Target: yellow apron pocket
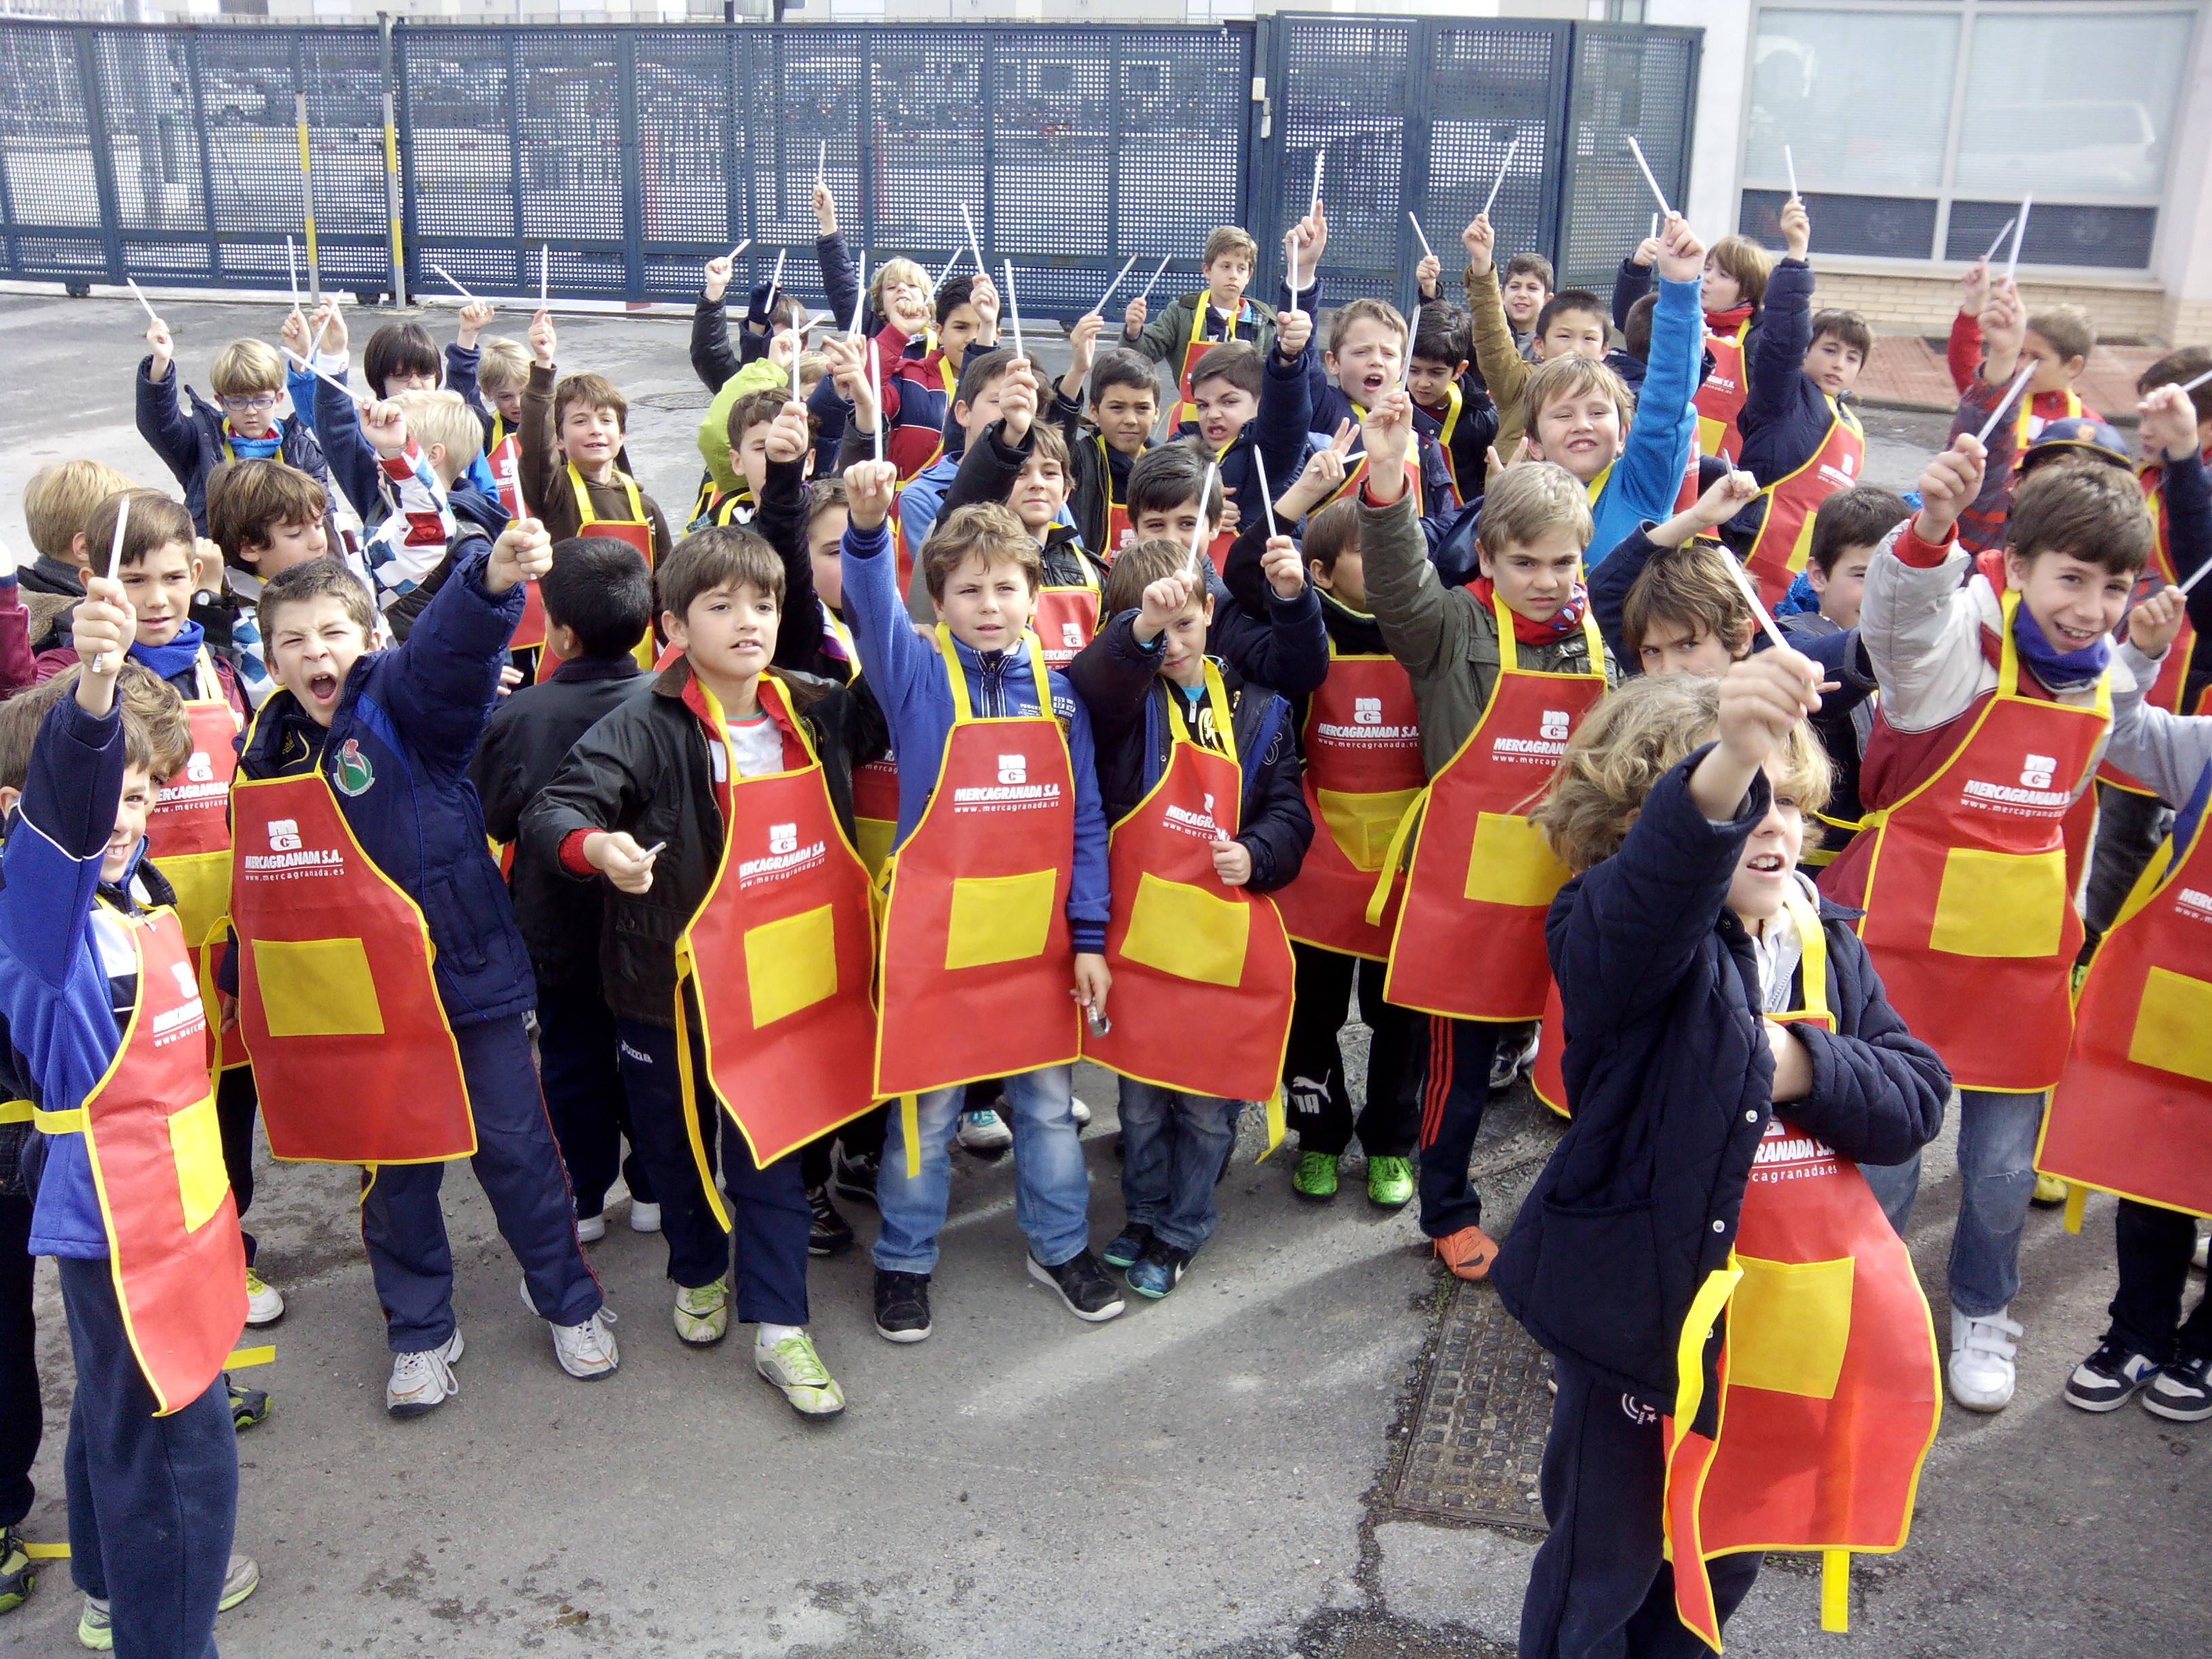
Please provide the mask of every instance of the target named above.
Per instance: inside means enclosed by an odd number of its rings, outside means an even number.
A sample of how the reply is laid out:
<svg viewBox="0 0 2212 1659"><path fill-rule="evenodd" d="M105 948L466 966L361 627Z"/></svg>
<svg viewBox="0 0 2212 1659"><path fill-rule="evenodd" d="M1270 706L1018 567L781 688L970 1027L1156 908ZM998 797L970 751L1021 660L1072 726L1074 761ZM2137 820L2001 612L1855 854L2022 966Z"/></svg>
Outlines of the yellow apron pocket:
<svg viewBox="0 0 2212 1659"><path fill-rule="evenodd" d="M1953 848L1947 854L1929 942L1932 950L1967 957L1990 958L2032 958L2052 957L2060 950L2063 919L2068 902L2063 849L2031 855L2010 854L1975 848Z"/></svg>
<svg viewBox="0 0 2212 1659"><path fill-rule="evenodd" d="M161 860L160 869L168 878L177 898L175 907L187 945L197 948L205 943L228 910L231 883L231 855L227 850Z"/></svg>
<svg viewBox="0 0 2212 1659"><path fill-rule="evenodd" d="M872 878L879 877L891 851L896 827L896 821L856 817L854 823L856 850Z"/></svg>
<svg viewBox="0 0 2212 1659"><path fill-rule="evenodd" d="M2126 1055L2131 1062L2173 1074L2212 1083L2212 984L2154 966L2149 969Z"/></svg>
<svg viewBox="0 0 2212 1659"><path fill-rule="evenodd" d="M1182 979L1233 988L1241 983L1249 942L1250 915L1249 905L1215 896L1197 886L1170 882L1147 872L1141 876L1121 953L1127 960Z"/></svg>
<svg viewBox="0 0 2212 1659"><path fill-rule="evenodd" d="M382 1035L385 1030L374 980L362 939L343 938L301 941L257 941L252 944L258 987L271 1036L277 1037L368 1035Z"/></svg>
<svg viewBox="0 0 2212 1659"><path fill-rule="evenodd" d="M1835 1395L1850 1332L1856 1262L1850 1258L1809 1263L1786 1263L1739 1256L1743 1275L1728 1307L1729 1384L1831 1400Z"/></svg>
<svg viewBox="0 0 2212 1659"><path fill-rule="evenodd" d="M1700 416L1698 420L1699 450L1702 454L1715 455L1718 453L1720 443L1727 428L1727 422L1715 417Z"/></svg>
<svg viewBox="0 0 2212 1659"><path fill-rule="evenodd" d="M167 1117L167 1129L179 1184L186 1232L197 1231L216 1213L230 1188L224 1162L215 1097L210 1093L199 1102Z"/></svg>
<svg viewBox="0 0 2212 1659"><path fill-rule="evenodd" d="M757 1030L833 995L838 981L833 908L826 905L746 930L742 939L753 1028Z"/></svg>
<svg viewBox="0 0 2212 1659"><path fill-rule="evenodd" d="M1523 816L1486 813L1480 812L1469 857L1463 896L1471 902L1520 907L1548 906L1571 873L1555 856L1540 830Z"/></svg>
<svg viewBox="0 0 2212 1659"><path fill-rule="evenodd" d="M1370 794L1316 789L1316 799L1329 834L1354 868L1367 872L1382 868L1392 840L1403 815L1421 793L1419 788Z"/></svg>
<svg viewBox="0 0 2212 1659"><path fill-rule="evenodd" d="M1018 875L954 879L945 965L949 970L1036 958L1042 953L1049 931L1057 884L1057 872L1047 869Z"/></svg>

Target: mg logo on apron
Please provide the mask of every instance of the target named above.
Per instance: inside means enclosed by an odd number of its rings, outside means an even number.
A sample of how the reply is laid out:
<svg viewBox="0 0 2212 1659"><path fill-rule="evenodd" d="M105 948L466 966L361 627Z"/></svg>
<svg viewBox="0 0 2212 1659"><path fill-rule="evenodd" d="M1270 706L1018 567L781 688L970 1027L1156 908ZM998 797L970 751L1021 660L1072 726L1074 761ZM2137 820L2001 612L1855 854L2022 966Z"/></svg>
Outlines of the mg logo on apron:
<svg viewBox="0 0 2212 1659"><path fill-rule="evenodd" d="M1084 630L1079 623L1073 622L1064 622L1061 625L1061 635L1063 647L1067 649L1079 652L1086 643Z"/></svg>
<svg viewBox="0 0 2212 1659"><path fill-rule="evenodd" d="M2022 787L2039 789L2047 789L2052 787L2057 762L2055 757L2029 754L2021 775Z"/></svg>
<svg viewBox="0 0 2212 1659"><path fill-rule="evenodd" d="M997 757L997 781L1002 785L1018 785L1027 781L1026 757L1021 754L1010 755L1002 754Z"/></svg>
<svg viewBox="0 0 2212 1659"><path fill-rule="evenodd" d="M1354 724L1366 726L1379 726L1382 720L1382 702L1380 698L1356 697L1354 701Z"/></svg>
<svg viewBox="0 0 2212 1659"><path fill-rule="evenodd" d="M1540 735L1544 740L1565 742L1570 735L1571 717L1568 711L1547 709L1542 711L1540 722Z"/></svg>
<svg viewBox="0 0 2212 1659"><path fill-rule="evenodd" d="M796 823L779 823L769 826L769 851L772 855L794 852L798 845Z"/></svg>
<svg viewBox="0 0 2212 1659"><path fill-rule="evenodd" d="M279 853L301 850L302 844L296 820L271 820L269 828L269 841L271 851Z"/></svg>

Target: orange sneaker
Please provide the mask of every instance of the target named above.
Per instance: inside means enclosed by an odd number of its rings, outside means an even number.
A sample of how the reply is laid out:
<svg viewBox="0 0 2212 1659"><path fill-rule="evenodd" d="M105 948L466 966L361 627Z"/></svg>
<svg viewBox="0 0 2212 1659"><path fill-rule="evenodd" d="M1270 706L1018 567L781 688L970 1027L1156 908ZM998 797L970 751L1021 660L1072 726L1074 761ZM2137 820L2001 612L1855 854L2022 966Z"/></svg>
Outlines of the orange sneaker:
<svg viewBox="0 0 2212 1659"><path fill-rule="evenodd" d="M1478 1227L1469 1226L1434 1241L1435 1252L1454 1275L1465 1280L1478 1281L1486 1277L1498 1253L1498 1244Z"/></svg>

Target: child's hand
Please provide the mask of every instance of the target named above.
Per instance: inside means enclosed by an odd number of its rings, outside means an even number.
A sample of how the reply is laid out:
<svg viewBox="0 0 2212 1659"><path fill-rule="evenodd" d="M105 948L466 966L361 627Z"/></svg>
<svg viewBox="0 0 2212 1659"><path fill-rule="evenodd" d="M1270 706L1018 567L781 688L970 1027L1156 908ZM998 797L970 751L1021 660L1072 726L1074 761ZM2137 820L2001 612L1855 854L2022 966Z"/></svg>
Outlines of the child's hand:
<svg viewBox="0 0 2212 1659"><path fill-rule="evenodd" d="M1241 526L1241 512L1233 495L1224 489L1221 519L1215 527L1215 534L1226 533L1233 535Z"/></svg>
<svg viewBox="0 0 2212 1659"><path fill-rule="evenodd" d="M1097 342L1104 325L1103 315L1093 313L1080 318L1070 334L1071 367L1062 387L1070 396L1079 399L1084 384L1095 362Z"/></svg>
<svg viewBox="0 0 2212 1659"><path fill-rule="evenodd" d="M702 276L702 295L708 303L714 304L721 302L734 272L734 262L726 256L718 256L705 262Z"/></svg>
<svg viewBox="0 0 2212 1659"><path fill-rule="evenodd" d="M933 311L928 297L918 284L902 283L886 289L882 296L889 314L888 320L909 339L921 337L933 322Z"/></svg>
<svg viewBox="0 0 2212 1659"><path fill-rule="evenodd" d="M1477 276L1490 271L1494 261L1495 232L1486 213L1478 215L1462 232L1462 242L1468 253L1470 270Z"/></svg>
<svg viewBox="0 0 2212 1659"><path fill-rule="evenodd" d="M897 466L892 462L863 461L848 469L844 476L848 498L848 524L854 528L872 531L881 526L887 518L898 489Z"/></svg>
<svg viewBox="0 0 2212 1659"><path fill-rule="evenodd" d="M495 543L488 563L483 585L486 592L495 597L507 592L521 580L541 579L552 568L551 540L542 522L531 517L512 520Z"/></svg>
<svg viewBox="0 0 2212 1659"><path fill-rule="evenodd" d="M1795 650L1777 647L1733 663L1722 679L1718 715L1719 748L1748 775L1761 769L1797 720L1820 707L1820 668L1812 659ZM1738 786L1726 811L1707 815L1723 818L1733 817L1745 784Z"/></svg>
<svg viewBox="0 0 2212 1659"><path fill-rule="evenodd" d="M280 338L283 344L298 357L305 358L310 356L310 335L307 318L296 307L289 313L280 328Z"/></svg>
<svg viewBox="0 0 2212 1659"><path fill-rule="evenodd" d="M1650 267L1655 264L1662 251L1661 239L1656 236L1650 236L1640 241L1632 256L1632 263L1640 267Z"/></svg>
<svg viewBox="0 0 2212 1659"><path fill-rule="evenodd" d="M1190 604L1199 578L1188 569L1182 569L1150 583L1141 593L1139 613L1133 629L1139 643L1146 644L1161 635Z"/></svg>
<svg viewBox="0 0 2212 1659"><path fill-rule="evenodd" d="M820 236L828 237L837 234L839 225L834 197L825 181L817 181L813 191L811 203Z"/></svg>
<svg viewBox="0 0 2212 1659"><path fill-rule="evenodd" d="M1025 357L1015 360L1001 380L1000 400L1005 442L1017 446L1025 439L1035 419L1037 405L1037 386L1032 361Z"/></svg>
<svg viewBox="0 0 2212 1659"><path fill-rule="evenodd" d="M1073 988L1070 994L1091 1014L1103 1017L1112 978L1104 957L1097 953L1077 952L1073 958Z"/></svg>
<svg viewBox="0 0 2212 1659"><path fill-rule="evenodd" d="M1347 474L1350 447L1358 435L1358 426L1348 417L1340 421L1329 445L1310 454L1297 480L1278 497L1274 504L1279 519L1295 521L1340 488Z"/></svg>
<svg viewBox="0 0 2212 1659"><path fill-rule="evenodd" d="M1405 461L1412 451L1414 437L1410 400L1402 386L1388 389L1362 424L1362 438L1370 462L1364 485L1369 499L1376 506L1393 504L1405 493Z"/></svg>
<svg viewBox="0 0 2212 1659"><path fill-rule="evenodd" d="M1811 1093L1814 1085L1814 1073L1810 1052L1787 1025L1768 1019L1763 1024L1776 1066L1769 1099L1778 1104L1802 1100Z"/></svg>
<svg viewBox="0 0 2212 1659"><path fill-rule="evenodd" d="M977 311L981 325L979 330L978 343L988 348L996 345L1001 301L994 284L988 274L980 272L970 279L970 303Z"/></svg>
<svg viewBox="0 0 2212 1659"><path fill-rule="evenodd" d="M316 350L343 355L349 348L349 332L337 297L333 295L325 299L309 320Z"/></svg>
<svg viewBox="0 0 2212 1659"><path fill-rule="evenodd" d="M1298 240L1300 255L1298 267L1304 288L1312 288L1328 241L1328 227L1324 207L1317 199L1310 213L1298 222L1294 232Z"/></svg>
<svg viewBox="0 0 2212 1659"><path fill-rule="evenodd" d="M496 308L491 302L479 299L468 301L459 309L458 343L464 349L473 349L482 331L489 325L495 314Z"/></svg>
<svg viewBox="0 0 2212 1659"><path fill-rule="evenodd" d="M641 896L651 890L657 853L645 850L628 832L593 832L586 837L581 849L586 860L605 875L620 891Z"/></svg>
<svg viewBox="0 0 2212 1659"><path fill-rule="evenodd" d="M1304 590L1306 580L1305 569L1297 546L1289 536L1278 534L1267 538L1262 559L1262 570L1275 596L1285 600L1296 599Z"/></svg>
<svg viewBox="0 0 2212 1659"><path fill-rule="evenodd" d="M1296 361L1304 354L1312 337L1313 319L1306 312L1294 307L1279 314L1277 322L1276 349L1285 361Z"/></svg>
<svg viewBox="0 0 2212 1659"><path fill-rule="evenodd" d="M2175 641L2185 619L2186 597L2177 586L2166 586L2134 606L2129 616L2129 642L2142 655L2154 659L2163 656Z"/></svg>
<svg viewBox="0 0 2212 1659"><path fill-rule="evenodd" d="M1779 225L1784 237L1789 258L1802 260L1806 257L1809 246L1809 218L1802 198L1793 196L1784 205L1779 216Z"/></svg>
<svg viewBox="0 0 2212 1659"><path fill-rule="evenodd" d="M1760 494L1760 487L1752 473L1732 468L1699 496L1688 514L1696 520L1698 530L1714 528L1730 520Z"/></svg>
<svg viewBox="0 0 2212 1659"><path fill-rule="evenodd" d="M1950 447L1933 456L1917 485L1923 504L1914 522L1914 533L1920 540L1932 546L1947 543L1960 516L1978 495L1983 482L1986 451L1972 434L1961 434L1954 439Z"/></svg>
<svg viewBox="0 0 2212 1659"><path fill-rule="evenodd" d="M1125 309L1123 334L1126 340L1133 343L1139 340L1146 325L1148 315L1148 306L1145 298L1140 296L1131 299Z"/></svg>
<svg viewBox="0 0 2212 1659"><path fill-rule="evenodd" d="M528 331L527 341L536 363L549 369L555 368L557 346L557 337L551 313L547 309L536 313Z"/></svg>
<svg viewBox="0 0 2212 1659"><path fill-rule="evenodd" d="M1528 437L1525 434L1517 441L1511 456L1501 459L1494 445L1486 447L1486 480L1494 482L1504 471L1528 459Z"/></svg>
<svg viewBox="0 0 2212 1659"><path fill-rule="evenodd" d="M2139 403L2139 431L2145 459L2182 462L2197 448L2198 423L2194 404L2177 383L2157 386Z"/></svg>
<svg viewBox="0 0 2212 1659"><path fill-rule="evenodd" d="M1662 228L1658 271L1662 279L1673 281L1698 281L1702 274L1706 249L1679 212L1669 216Z"/></svg>
<svg viewBox="0 0 2212 1659"><path fill-rule="evenodd" d="M2014 284L2000 276L1990 282L1989 296L1979 319L1984 349L1984 379L1991 385L2008 386L2018 368L2027 331L2027 313Z"/></svg>
<svg viewBox="0 0 2212 1659"><path fill-rule="evenodd" d="M363 437L383 459L397 459L404 453L409 436L403 411L396 403L387 400L362 404L358 417Z"/></svg>
<svg viewBox="0 0 2212 1659"><path fill-rule="evenodd" d="M771 424L765 445L766 458L772 463L787 465L801 461L813 443L806 411L800 403L787 403Z"/></svg>
<svg viewBox="0 0 2212 1659"><path fill-rule="evenodd" d="M166 377L173 357L172 337L165 322L157 318L150 322L144 337L152 356L150 378L157 381Z"/></svg>
<svg viewBox="0 0 2212 1659"><path fill-rule="evenodd" d="M1960 313L1978 319L1986 305L1990 282L1990 270L1986 258L1976 262L1960 279Z"/></svg>
<svg viewBox="0 0 2212 1659"><path fill-rule="evenodd" d="M86 712L104 716L110 706L115 678L136 635L136 615L119 581L87 574L85 599L76 606L72 643L83 665L78 690L78 703ZM97 700L87 694L96 684Z"/></svg>
<svg viewBox="0 0 2212 1659"><path fill-rule="evenodd" d="M1424 301L1431 301L1439 297L1437 284L1441 271L1441 259L1432 253L1424 257L1417 264L1416 272L1419 295Z"/></svg>
<svg viewBox="0 0 2212 1659"><path fill-rule="evenodd" d="M524 677L520 670L510 665L501 669L496 689L496 696L502 697L510 696L514 690L523 683Z"/></svg>
<svg viewBox="0 0 2212 1659"><path fill-rule="evenodd" d="M797 330L783 330L771 336L767 354L772 365L787 378L793 364L800 354L800 341Z"/></svg>
<svg viewBox="0 0 2212 1659"><path fill-rule="evenodd" d="M1249 882L1252 872L1252 858L1249 848L1241 842L1231 839L1216 839L1210 843L1213 865L1218 877L1224 885L1242 886Z"/></svg>

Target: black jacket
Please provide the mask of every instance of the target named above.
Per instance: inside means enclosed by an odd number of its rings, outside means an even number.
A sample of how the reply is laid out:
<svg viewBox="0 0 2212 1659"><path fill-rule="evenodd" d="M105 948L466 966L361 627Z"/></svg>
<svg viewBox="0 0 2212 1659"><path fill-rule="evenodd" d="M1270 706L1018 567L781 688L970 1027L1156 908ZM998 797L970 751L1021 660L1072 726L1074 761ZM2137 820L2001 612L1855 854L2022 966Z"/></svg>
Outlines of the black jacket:
<svg viewBox="0 0 2212 1659"><path fill-rule="evenodd" d="M1759 775L1731 823L1710 823L1690 795L1687 779L1711 744L1686 757L1652 788L1619 852L1564 885L1547 916L1547 950L1562 997L1566 1041L1561 1066L1574 1118L1526 1200L1491 1275L1506 1307L1544 1348L1597 1370L1607 1385L1670 1411L1676 1394L1676 1340L1695 1292L1734 1247L1747 1179L1771 1112L1772 1057L1761 1030L1763 1000L1754 944L1724 902L1742 848L1770 805L1769 782ZM1936 1136L1952 1082L1948 1070L1892 1007L1844 908L1821 901L1834 1030L1796 1025L1813 1059L1812 1092L1782 1109L1788 1121L1860 1164L1897 1164Z"/></svg>
<svg viewBox="0 0 2212 1659"><path fill-rule="evenodd" d="M580 658L562 662L547 681L520 688L494 710L470 772L482 801L487 830L495 842L518 843L523 812L560 770L577 741L609 713L647 689L650 682L628 654L615 658ZM599 989L600 899L531 850L518 846L507 878L517 927L523 936L540 989L585 994Z"/></svg>
<svg viewBox="0 0 2212 1659"><path fill-rule="evenodd" d="M1091 715L1099 784L1109 823L1117 823L1139 805L1167 769L1173 740L1170 689L1159 675L1160 638L1139 646L1133 635L1136 611L1115 616L1069 665L1066 674ZM1237 838L1252 853L1251 890L1265 892L1286 885L1297 875L1315 830L1301 786L1302 769L1288 701L1267 688L1244 679L1233 665L1219 664L1231 707L1231 729L1243 782Z"/></svg>
<svg viewBox="0 0 2212 1659"><path fill-rule="evenodd" d="M1334 654L1390 656L1380 624L1371 615L1353 610L1325 591L1310 588L1320 612L1327 643ZM1225 562L1222 580L1231 597L1248 614L1260 612L1273 597L1262 565L1265 544L1264 537L1240 535ZM1295 729L1303 733L1310 690L1291 697Z"/></svg>
<svg viewBox="0 0 2212 1659"><path fill-rule="evenodd" d="M1059 428L1070 453L1069 509L1085 546L1103 551L1116 551L1107 547L1109 494L1127 503L1128 472L1134 461L1105 445L1095 429L1086 427L1083 401L1066 398L1055 383L1048 417Z"/></svg>
<svg viewBox="0 0 2212 1659"><path fill-rule="evenodd" d="M982 442L969 446L962 454L956 474L939 507L939 523L961 507L980 503L1007 503L1020 474L1035 450L1036 428L1033 422L1018 444L1006 441L1003 419L988 428ZM1044 586L1076 586L1103 581L1105 565L1091 550L1078 529L1059 524L1049 528L1042 544Z"/></svg>
<svg viewBox="0 0 2212 1659"><path fill-rule="evenodd" d="M654 678L647 694L628 698L578 740L556 776L521 815L521 852L573 883L597 884L604 908L599 961L609 1008L618 1018L664 1028L674 1025L675 945L711 886L721 853L724 827L715 794L706 731L684 698L692 674L681 658ZM849 839L854 835L851 769L880 756L886 748L885 724L872 696L813 678L775 670L813 741L840 824ZM596 875L578 876L559 862L562 842L577 830L625 830L645 847L665 841L648 892L625 894Z"/></svg>

